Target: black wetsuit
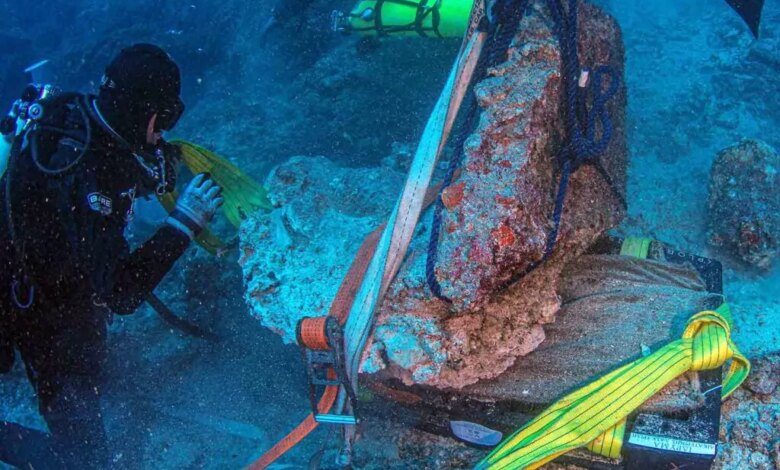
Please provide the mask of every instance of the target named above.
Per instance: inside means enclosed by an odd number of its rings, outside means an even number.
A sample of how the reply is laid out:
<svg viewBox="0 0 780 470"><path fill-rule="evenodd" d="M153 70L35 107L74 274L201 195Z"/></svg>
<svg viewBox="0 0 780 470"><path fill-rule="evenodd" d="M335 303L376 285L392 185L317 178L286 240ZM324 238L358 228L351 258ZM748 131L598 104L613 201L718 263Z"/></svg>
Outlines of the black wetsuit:
<svg viewBox="0 0 780 470"><path fill-rule="evenodd" d="M103 468L109 466L110 456L100 411L101 373L107 354L106 332L112 313L130 314L141 304L189 245L189 238L177 229L165 224L143 245L131 253L123 233L132 211L133 191L140 192L145 171L132 154L118 146L93 118L91 142L86 153L77 165L62 175L48 176L33 164L29 142L14 160L0 182L0 354L3 342L19 351L38 397L39 409L49 428L50 436L23 429L11 423L0 423L0 459L19 466L33 463L34 468ZM61 168L77 158L84 141L83 120L77 112L69 110L65 123L70 135L48 135L40 139L39 159L48 167ZM11 177L10 206L6 196L6 184ZM13 242L9 225L8 206L13 220ZM29 307L23 308L31 294L34 299Z"/></svg>

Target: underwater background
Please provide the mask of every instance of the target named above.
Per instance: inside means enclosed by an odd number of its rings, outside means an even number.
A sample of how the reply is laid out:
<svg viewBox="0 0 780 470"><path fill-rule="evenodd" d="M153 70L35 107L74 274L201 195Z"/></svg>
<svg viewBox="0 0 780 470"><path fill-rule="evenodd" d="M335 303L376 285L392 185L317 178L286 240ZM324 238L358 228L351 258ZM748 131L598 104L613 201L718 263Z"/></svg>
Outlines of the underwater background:
<svg viewBox="0 0 780 470"><path fill-rule="evenodd" d="M410 37L369 43L329 31L330 11L351 9L352 1L319 1L264 37L260 33L275 3L270 1L84 0L22 2L3 0L0 24L0 105L9 106L26 83L22 69L41 59L50 59L51 80L64 89L94 92L104 66L121 47L137 42L153 42L165 48L181 65L186 113L173 134L217 151L260 182L276 164L298 155L324 156L345 167L376 167L386 157L414 149L461 41ZM780 352L780 262L765 270L749 266L707 243L707 201L711 167L719 151L746 138L759 139L780 150L780 0L766 0L760 39L754 39L738 16L721 0L607 0L595 2L618 19L625 43L629 157L628 216L614 234L652 237L684 250L724 261L724 291L736 315L734 339L748 358ZM233 253L217 259L193 247L156 291L175 312L209 329L221 339L214 343L174 333L147 305L130 317L114 317L103 413L118 468L241 468L287 432L309 409L301 354L251 317L243 297L242 273ZM20 364L12 373L0 377L0 418L45 430ZM313 468L310 461L328 435L322 428L279 463L275 468ZM129 237L143 238L143 226ZM363 454L364 466L371 467L371 458Z"/></svg>

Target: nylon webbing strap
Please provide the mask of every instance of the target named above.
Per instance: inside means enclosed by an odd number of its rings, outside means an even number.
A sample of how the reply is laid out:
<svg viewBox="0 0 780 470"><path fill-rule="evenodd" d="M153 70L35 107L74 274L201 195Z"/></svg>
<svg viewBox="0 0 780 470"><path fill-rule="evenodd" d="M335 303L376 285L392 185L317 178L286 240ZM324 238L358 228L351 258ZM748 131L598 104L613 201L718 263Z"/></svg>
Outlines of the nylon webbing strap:
<svg viewBox="0 0 780 470"><path fill-rule="evenodd" d="M462 101L485 39L485 32L477 32L467 38L426 126L416 152L404 190L389 220L367 272L345 326L345 349L348 365L347 370L354 387L357 388L357 378L360 360L373 324L376 307L381 300L403 261L422 210L424 197L429 186L439 155L443 148Z"/></svg>
<svg viewBox="0 0 780 470"><path fill-rule="evenodd" d="M586 448L592 452L606 457L615 459L619 458L624 439L626 424L626 420L622 419L614 426L595 439L591 442L587 444Z"/></svg>
<svg viewBox="0 0 780 470"><path fill-rule="evenodd" d="M650 355L625 365L561 399L502 443L477 465L477 470L534 469L575 448L586 446L590 449L611 457L619 457L626 417L648 399L677 377L688 371L699 371L721 367L731 358L731 363L722 386L722 395L724 399L738 387L749 373L750 363L738 350L730 337L732 325L730 312L726 303L713 311L703 311L691 317L681 339L668 344Z"/></svg>
<svg viewBox="0 0 780 470"><path fill-rule="evenodd" d="M384 229L384 224L366 237L341 284L329 311L329 315L336 317L342 325L347 316L362 278L375 249L379 237ZM313 414L309 413L301 423L249 466L249 470L263 470L288 451L318 427L319 423L315 419ZM318 403L318 412L325 414L330 412L337 399L339 387L334 385L325 387L324 392ZM335 378L333 371L328 371L328 378Z"/></svg>

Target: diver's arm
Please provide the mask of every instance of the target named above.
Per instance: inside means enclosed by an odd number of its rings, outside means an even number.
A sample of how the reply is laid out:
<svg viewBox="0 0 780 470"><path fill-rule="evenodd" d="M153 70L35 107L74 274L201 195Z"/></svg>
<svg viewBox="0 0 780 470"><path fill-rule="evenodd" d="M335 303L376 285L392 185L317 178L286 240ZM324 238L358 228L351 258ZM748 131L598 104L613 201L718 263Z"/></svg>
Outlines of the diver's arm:
<svg viewBox="0 0 780 470"><path fill-rule="evenodd" d="M118 314L131 314L140 306L190 245L190 239L188 235L168 224L163 224L152 237L131 253L121 259L114 272L113 292L106 301L111 309Z"/></svg>
<svg viewBox="0 0 780 470"><path fill-rule="evenodd" d="M118 265L114 275L113 301L108 301L109 305L117 314L131 314L148 296L183 253L193 238L208 224L224 200L220 197L221 189L207 174L200 173L193 178L177 200L176 207L162 227L156 232L154 236L128 256ZM122 242L126 248L127 242L122 238Z"/></svg>

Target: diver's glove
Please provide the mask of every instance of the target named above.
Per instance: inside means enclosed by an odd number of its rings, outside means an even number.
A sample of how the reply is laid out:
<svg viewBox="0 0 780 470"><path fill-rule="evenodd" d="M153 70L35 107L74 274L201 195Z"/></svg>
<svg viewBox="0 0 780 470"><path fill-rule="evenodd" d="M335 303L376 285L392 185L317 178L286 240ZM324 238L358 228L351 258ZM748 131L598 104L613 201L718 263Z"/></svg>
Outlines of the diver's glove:
<svg viewBox="0 0 780 470"><path fill-rule="evenodd" d="M208 224L224 201L220 194L222 190L205 172L195 176L177 200L175 208L165 222L185 233L192 239Z"/></svg>

